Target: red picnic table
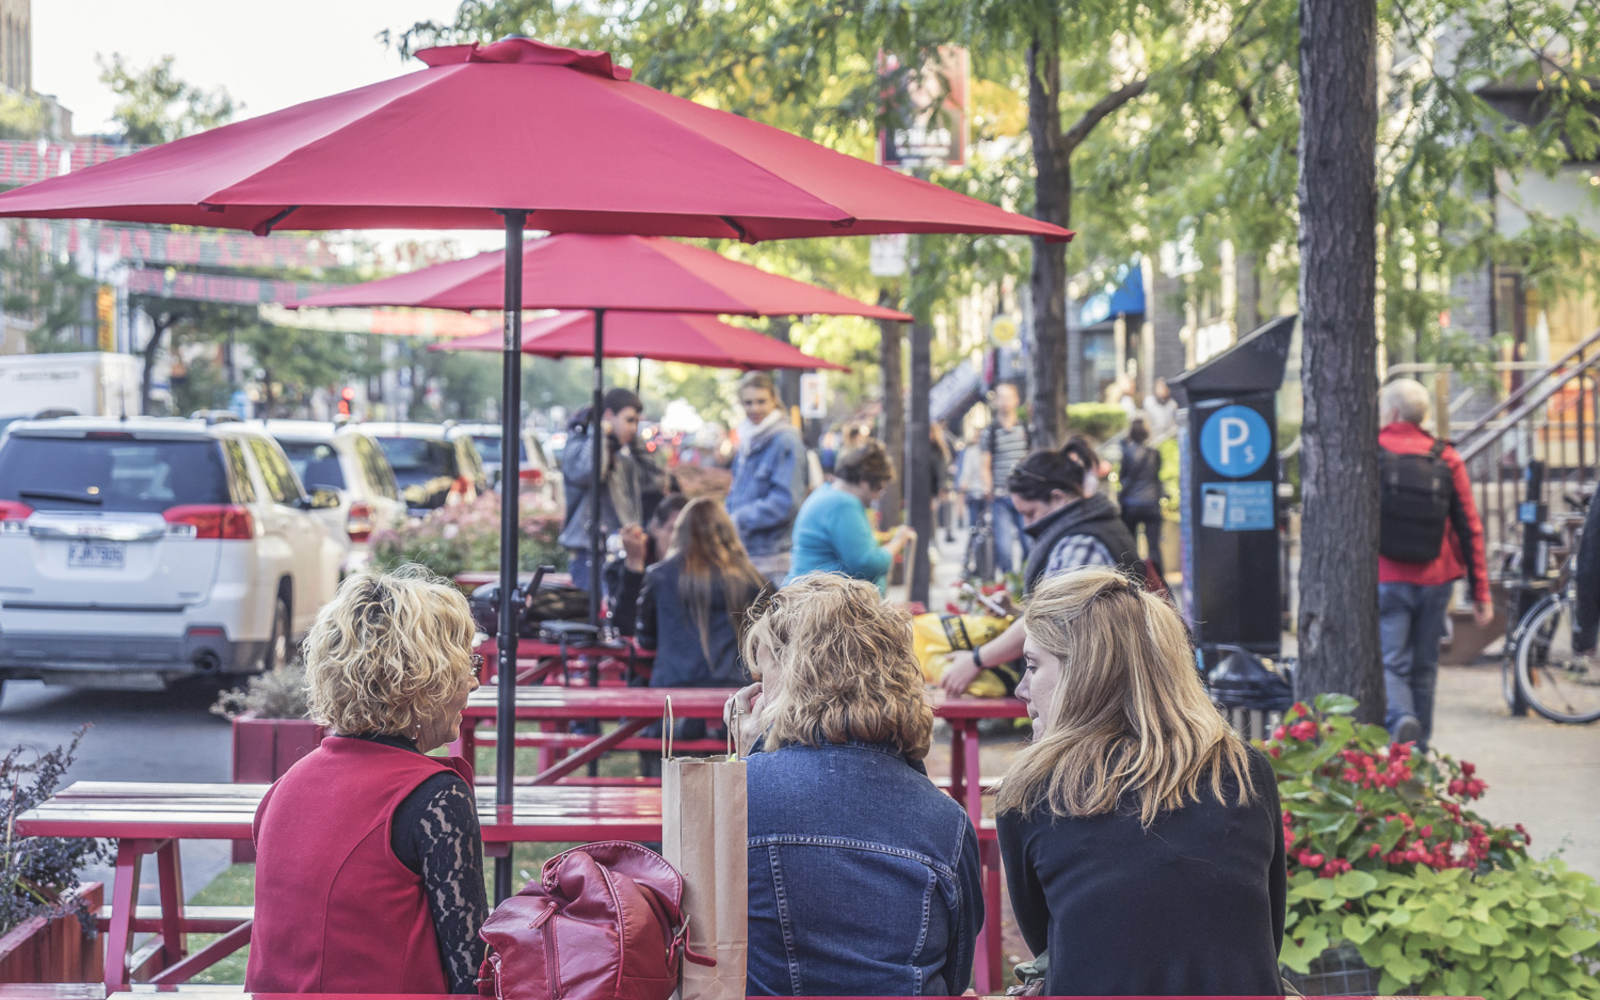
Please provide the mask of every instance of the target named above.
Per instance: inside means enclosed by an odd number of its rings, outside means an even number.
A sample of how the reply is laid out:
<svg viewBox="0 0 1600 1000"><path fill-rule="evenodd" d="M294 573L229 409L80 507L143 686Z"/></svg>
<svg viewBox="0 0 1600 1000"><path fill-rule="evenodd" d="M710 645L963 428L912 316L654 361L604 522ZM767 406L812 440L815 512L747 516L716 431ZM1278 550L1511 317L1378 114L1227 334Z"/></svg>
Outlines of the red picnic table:
<svg viewBox="0 0 1600 1000"><path fill-rule="evenodd" d="M16 833L22 836L94 837L117 840L116 871L110 907L99 919L107 934L104 971L107 986L124 986L140 976L161 985L178 984L249 943L253 913L252 907L185 907L178 851L181 840L249 840L254 815L268 784L236 784L79 781L17 818ZM479 820L487 853L505 852L513 843L606 840L657 841L661 835L660 788L560 786L517 787L512 805L496 807L492 788L479 791ZM153 852L157 856L159 904L150 908L137 906L143 857ZM218 940L191 954L186 940L189 933L220 933ZM134 933L155 932L155 939L131 955Z"/></svg>
<svg viewBox="0 0 1600 1000"><path fill-rule="evenodd" d="M624 686L630 674L648 678L655 651L641 649L630 638L617 643L590 646L568 645L523 637L518 642L516 656L517 684L592 684L609 682ZM482 685L497 681L499 648L496 639L490 638L479 644L474 650L484 658L478 677Z"/></svg>
<svg viewBox="0 0 1600 1000"><path fill-rule="evenodd" d="M663 719L669 698L675 719L722 720L724 704L735 688L585 688L554 686L518 687L515 716L518 720L554 723L589 719L622 720L611 732L586 737L568 733L519 738L533 745L574 744L576 752L543 768L529 780L532 785L560 781L579 767L614 749L640 749L635 737L646 727ZM1022 701L1012 698L949 697L938 691L931 695L936 716L946 720L951 726L951 752L950 793L965 806L975 824L982 818L979 722L984 719L1015 719L1027 717ZM496 719L497 688L487 684L469 695L455 752L472 761L477 743L477 728ZM702 747L679 744L684 749L718 749L719 743Z"/></svg>

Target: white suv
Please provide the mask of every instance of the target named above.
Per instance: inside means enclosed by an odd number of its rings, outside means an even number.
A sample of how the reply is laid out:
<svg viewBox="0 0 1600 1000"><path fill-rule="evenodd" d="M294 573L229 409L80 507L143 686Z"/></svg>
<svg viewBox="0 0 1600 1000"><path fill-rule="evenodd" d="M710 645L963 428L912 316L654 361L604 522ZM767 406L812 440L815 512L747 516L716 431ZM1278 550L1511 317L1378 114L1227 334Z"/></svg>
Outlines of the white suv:
<svg viewBox="0 0 1600 1000"><path fill-rule="evenodd" d="M314 493L322 488L339 495L339 505L315 511L333 539L347 548L342 568L345 573L360 571L370 559L370 539L374 530L404 521L407 515L393 471L376 439L356 425L337 426L326 422L276 419L255 424L279 442L301 482Z"/></svg>
<svg viewBox="0 0 1600 1000"><path fill-rule="evenodd" d="M558 470L551 465L536 435L530 428L524 427L520 433L519 469L520 493L534 492L558 505L562 496L561 478ZM503 457L501 443L502 429L498 424L476 423L457 423L453 429L470 435L480 454L491 488L499 491L502 473Z"/></svg>
<svg viewBox="0 0 1600 1000"><path fill-rule="evenodd" d="M0 447L0 626L0 679L27 678L81 686L154 687L183 676L251 672L282 664L336 587L342 552L310 511L338 502L327 490L308 497L280 447L267 434L242 424L168 418L91 418L22 422L12 426Z"/></svg>

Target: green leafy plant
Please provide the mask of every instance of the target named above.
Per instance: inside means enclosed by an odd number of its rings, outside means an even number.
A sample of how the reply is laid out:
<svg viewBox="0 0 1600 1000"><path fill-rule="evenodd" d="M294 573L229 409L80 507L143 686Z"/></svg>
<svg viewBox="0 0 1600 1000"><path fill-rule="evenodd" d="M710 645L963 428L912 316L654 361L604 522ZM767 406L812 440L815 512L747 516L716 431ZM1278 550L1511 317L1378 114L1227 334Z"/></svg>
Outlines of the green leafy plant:
<svg viewBox="0 0 1600 1000"><path fill-rule="evenodd" d="M1082 433L1097 441L1103 441L1126 429L1129 416L1120 404L1092 403L1075 403L1067 405L1067 420L1066 425L1068 433Z"/></svg>
<svg viewBox="0 0 1600 1000"><path fill-rule="evenodd" d="M309 717L308 692L304 662L296 658L285 665L249 678L244 686L222 692L210 709L212 713L230 720L246 716L259 719L304 719Z"/></svg>
<svg viewBox="0 0 1600 1000"><path fill-rule="evenodd" d="M109 842L86 838L22 837L15 832L16 817L50 798L56 792L77 751L87 727L78 729L70 742L41 752L18 744L0 755L0 936L32 917L76 913L87 930L91 925L83 903L70 892L78 886L80 870L86 865L109 863L113 856Z"/></svg>
<svg viewBox="0 0 1600 1000"><path fill-rule="evenodd" d="M1468 807L1487 788L1471 763L1390 740L1384 728L1354 722L1355 699L1323 694L1312 707L1298 702L1264 745L1278 777L1289 871L1288 910L1281 960L1292 972L1305 973L1324 950L1348 941L1381 976L1380 992L1441 993L1502 998L1600 995L1600 983L1591 972L1600 957L1600 884L1555 860L1537 861L1527 856L1528 834L1521 826L1494 826Z"/></svg>
<svg viewBox="0 0 1600 1000"><path fill-rule="evenodd" d="M426 516L376 533L373 538L372 565L377 570L390 570L406 563L417 563L448 579L464 571L495 569L499 564L500 521L499 498L489 493L470 503L440 507ZM560 511L525 494L519 514L519 570L531 570L542 564L565 568L568 556L557 540L562 526Z"/></svg>

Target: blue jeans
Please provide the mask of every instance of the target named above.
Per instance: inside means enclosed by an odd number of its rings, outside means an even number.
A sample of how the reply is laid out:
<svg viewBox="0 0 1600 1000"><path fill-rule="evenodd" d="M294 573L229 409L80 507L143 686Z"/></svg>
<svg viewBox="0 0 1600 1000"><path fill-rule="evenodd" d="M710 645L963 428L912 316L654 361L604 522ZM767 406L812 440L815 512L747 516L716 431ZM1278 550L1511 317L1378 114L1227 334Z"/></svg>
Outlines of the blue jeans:
<svg viewBox="0 0 1600 1000"><path fill-rule="evenodd" d="M575 588L587 592L590 584L591 561L588 548L579 550L568 550L568 572Z"/></svg>
<svg viewBox="0 0 1600 1000"><path fill-rule="evenodd" d="M996 558L996 568L1007 573L1020 568L1013 550L1021 546L1025 551L1026 544L1023 533L1023 520L1009 496L996 495L993 505L993 530Z"/></svg>
<svg viewBox="0 0 1600 1000"><path fill-rule="evenodd" d="M1421 724L1421 746L1426 747L1431 735L1440 642L1445 632L1445 619L1454 584L1450 583L1429 586L1396 582L1378 584L1379 626L1387 706L1384 723L1392 732L1404 716L1414 716Z"/></svg>

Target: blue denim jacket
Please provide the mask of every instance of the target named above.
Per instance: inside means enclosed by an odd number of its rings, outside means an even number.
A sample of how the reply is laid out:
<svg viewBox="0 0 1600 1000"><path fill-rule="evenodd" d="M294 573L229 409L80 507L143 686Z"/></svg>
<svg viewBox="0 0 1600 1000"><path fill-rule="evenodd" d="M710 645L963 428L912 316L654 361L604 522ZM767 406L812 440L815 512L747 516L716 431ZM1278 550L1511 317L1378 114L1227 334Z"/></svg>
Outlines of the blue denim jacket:
<svg viewBox="0 0 1600 1000"><path fill-rule="evenodd" d="M968 986L983 911L977 838L964 809L891 747L850 743L818 747L790 746L748 757L749 924L748 995L865 996L958 995Z"/></svg>
<svg viewBox="0 0 1600 1000"><path fill-rule="evenodd" d="M749 451L736 454L732 468L732 479L725 505L737 528L747 553L755 557L790 551L791 529L800 505L806 494L806 462L804 446L797 432L785 423L765 433L751 445Z"/></svg>

